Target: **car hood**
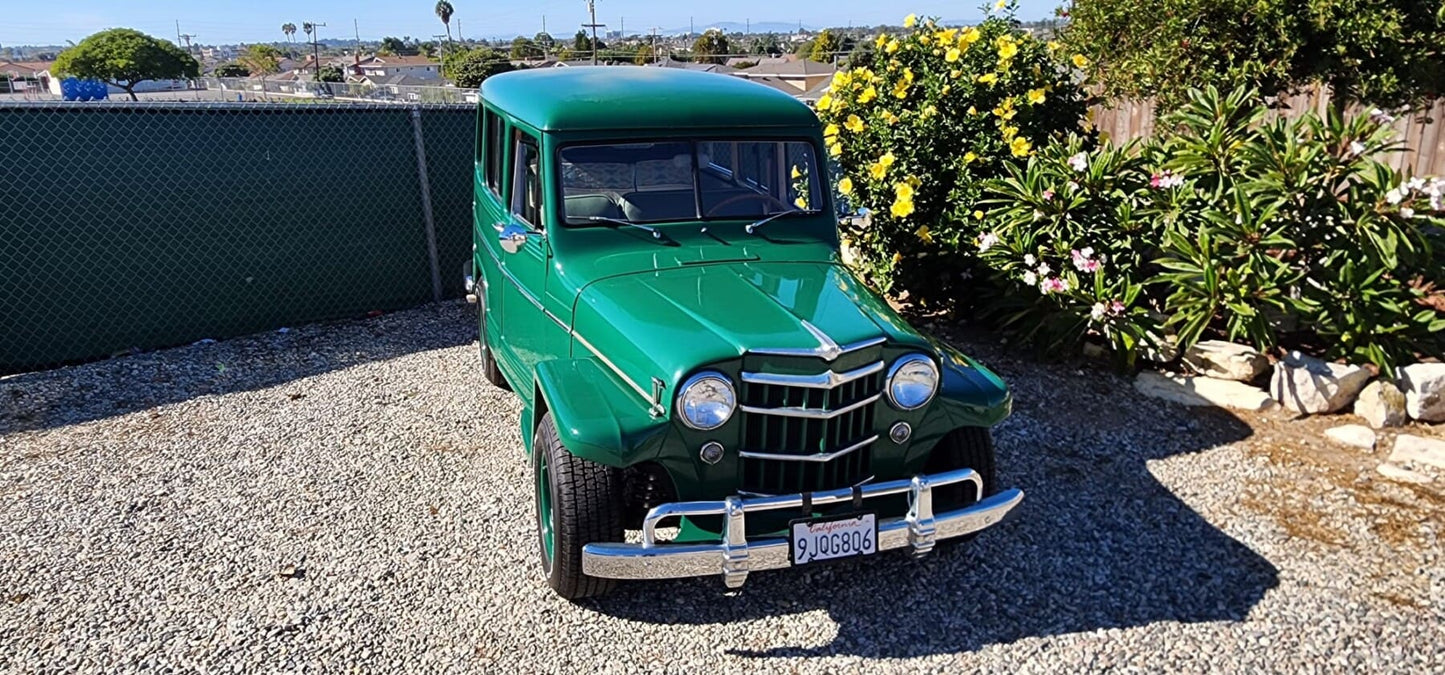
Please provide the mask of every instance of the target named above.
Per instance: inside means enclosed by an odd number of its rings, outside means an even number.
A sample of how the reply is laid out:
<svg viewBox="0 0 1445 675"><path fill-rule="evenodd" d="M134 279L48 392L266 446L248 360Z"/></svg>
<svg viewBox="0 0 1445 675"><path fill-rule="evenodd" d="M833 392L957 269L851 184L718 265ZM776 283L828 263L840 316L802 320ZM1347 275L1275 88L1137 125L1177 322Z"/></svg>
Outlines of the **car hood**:
<svg viewBox="0 0 1445 675"><path fill-rule="evenodd" d="M683 377L705 365L740 358L747 350L783 348L805 350L847 345L882 337L895 344L910 344L926 350L930 343L841 265L815 262L738 262L688 266L617 276L596 281L583 288L576 301L573 329L582 344L573 356L585 356L588 349L602 356L639 386L650 389L651 378L663 380L668 394Z"/></svg>

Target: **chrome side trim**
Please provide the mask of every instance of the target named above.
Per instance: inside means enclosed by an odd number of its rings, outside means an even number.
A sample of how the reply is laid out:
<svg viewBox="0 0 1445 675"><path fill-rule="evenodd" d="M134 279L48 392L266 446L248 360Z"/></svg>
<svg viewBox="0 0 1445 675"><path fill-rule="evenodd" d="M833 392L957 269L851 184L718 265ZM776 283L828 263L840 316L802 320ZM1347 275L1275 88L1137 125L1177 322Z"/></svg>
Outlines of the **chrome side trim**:
<svg viewBox="0 0 1445 675"><path fill-rule="evenodd" d="M740 451L738 456L746 458L769 460L809 462L827 462L865 447L879 439L879 435L874 435L858 443L832 452L801 455L778 453Z"/></svg>
<svg viewBox="0 0 1445 675"><path fill-rule="evenodd" d="M802 508L802 494L771 497L731 497L724 501L670 503L656 507L644 518L642 543L593 542L583 546L583 573L597 577L623 579L661 579L722 574L730 588L742 583L750 572L791 567L788 539L772 537L750 541L738 535L742 528L732 526L734 517L741 526L746 513ZM909 516L883 519L878 522L878 550L908 549L917 554L926 554L936 541L964 536L993 526L1013 513L1024 497L1022 490L1009 489L962 508L933 514L930 491L935 488L966 481L979 487L982 478L969 468L901 480L865 485L860 487L864 499L896 494L909 494ZM724 537L716 543L676 544L656 541L655 530L660 519L684 515L726 515ZM852 501L852 489L812 493L812 504L821 505ZM932 536L923 536L923 523L928 523Z"/></svg>
<svg viewBox="0 0 1445 675"><path fill-rule="evenodd" d="M882 371L886 365L882 360L859 368L841 373L830 370L814 375L788 375L765 373L741 372L741 380L748 383L822 389L831 389Z"/></svg>
<svg viewBox="0 0 1445 675"><path fill-rule="evenodd" d="M644 388L634 381L579 333L574 330L570 332L574 339L597 358L634 391L648 404L650 413L655 417L659 417L666 413L661 403L653 403L651 396Z"/></svg>
<svg viewBox="0 0 1445 675"><path fill-rule="evenodd" d="M828 361L832 361L842 355L886 342L887 338L883 336L867 339L846 345L839 345L814 325L805 320L799 323L819 342L819 346L811 348L755 348L747 350L754 354L789 356L816 357Z"/></svg>
<svg viewBox="0 0 1445 675"><path fill-rule="evenodd" d="M488 247L487 252L496 264L498 269L521 295L565 332L572 333L571 327L545 307L540 300L525 288L494 253ZM483 282L485 285L485 279L483 275Z"/></svg>
<svg viewBox="0 0 1445 675"><path fill-rule="evenodd" d="M744 412L768 415L813 419L830 419L874 403L882 397L884 393L880 392L846 406L833 410L824 410L811 408L793 407L786 407L770 408L741 405L737 408Z"/></svg>

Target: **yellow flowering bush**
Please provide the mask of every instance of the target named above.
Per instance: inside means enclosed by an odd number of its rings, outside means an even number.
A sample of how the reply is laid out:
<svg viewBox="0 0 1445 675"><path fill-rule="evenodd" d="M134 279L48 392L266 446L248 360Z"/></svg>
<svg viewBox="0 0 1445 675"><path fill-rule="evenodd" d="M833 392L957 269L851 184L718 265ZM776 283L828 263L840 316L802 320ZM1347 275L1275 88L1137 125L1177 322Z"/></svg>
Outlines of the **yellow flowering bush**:
<svg viewBox="0 0 1445 675"><path fill-rule="evenodd" d="M937 304L960 296L959 283L969 277L984 218L975 217L983 182L1006 174L1005 167L1024 162L1054 138L1078 129L1086 109L1085 96L1072 78L1067 55L1022 31L1012 17L1011 4L977 27L943 27L933 19L908 16L904 35L880 35L874 45L878 53L869 66L839 71L817 105L841 194L869 215L845 225L843 233L858 272L884 292L908 292L911 300Z"/></svg>

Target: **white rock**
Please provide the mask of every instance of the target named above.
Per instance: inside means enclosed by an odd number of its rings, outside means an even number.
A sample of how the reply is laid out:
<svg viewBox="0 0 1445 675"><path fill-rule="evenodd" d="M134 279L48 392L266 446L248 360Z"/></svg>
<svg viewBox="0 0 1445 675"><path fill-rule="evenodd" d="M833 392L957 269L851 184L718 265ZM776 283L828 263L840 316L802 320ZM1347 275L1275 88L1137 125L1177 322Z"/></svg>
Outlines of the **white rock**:
<svg viewBox="0 0 1445 675"><path fill-rule="evenodd" d="M1190 368L1203 375L1211 377L1246 382L1252 381L1265 373L1270 365L1267 357L1251 347L1220 340L1210 340L1197 343L1189 348L1184 355L1184 361Z"/></svg>
<svg viewBox="0 0 1445 675"><path fill-rule="evenodd" d="M1390 479L1400 482L1422 484L1431 482L1430 477L1418 472L1409 470L1388 462L1384 462L1377 466L1377 472Z"/></svg>
<svg viewBox="0 0 1445 675"><path fill-rule="evenodd" d="M1362 425L1355 425L1351 424L1335 427L1325 431L1324 435L1337 442L1348 446L1360 448L1367 450L1373 450L1376 443L1376 435L1374 431Z"/></svg>
<svg viewBox="0 0 1445 675"><path fill-rule="evenodd" d="M1273 407L1275 401L1263 390L1236 381L1197 376L1185 376L1144 371L1139 373L1134 384L1136 390L1145 395L1191 406L1213 406L1254 411L1262 411Z"/></svg>
<svg viewBox="0 0 1445 675"><path fill-rule="evenodd" d="M1371 371L1360 366L1333 364L1293 351L1276 364L1269 392L1289 410L1310 414L1335 412L1351 404L1372 376Z"/></svg>
<svg viewBox="0 0 1445 675"><path fill-rule="evenodd" d="M1420 437L1407 434L1401 434L1396 437L1392 452L1387 461L1406 466L1413 464L1423 464L1439 469L1445 469L1445 440L1440 440Z"/></svg>
<svg viewBox="0 0 1445 675"><path fill-rule="evenodd" d="M1426 422L1445 422L1445 363L1422 363L1404 367L1400 371L1401 388L1406 396L1406 410L1411 418Z"/></svg>
<svg viewBox="0 0 1445 675"><path fill-rule="evenodd" d="M1365 419L1373 427L1377 429L1403 426L1408 420L1406 409L1406 397L1394 383L1387 380L1375 380L1366 386L1361 392L1354 405L1354 414Z"/></svg>

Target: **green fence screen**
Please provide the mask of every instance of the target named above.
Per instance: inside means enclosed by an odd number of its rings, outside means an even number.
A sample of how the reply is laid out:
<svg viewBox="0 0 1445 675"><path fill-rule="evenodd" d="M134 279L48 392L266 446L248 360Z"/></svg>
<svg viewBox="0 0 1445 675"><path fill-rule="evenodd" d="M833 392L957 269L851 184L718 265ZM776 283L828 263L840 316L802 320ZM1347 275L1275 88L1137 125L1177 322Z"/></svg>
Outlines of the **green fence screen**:
<svg viewBox="0 0 1445 675"><path fill-rule="evenodd" d="M0 367L0 373L42 368L124 352L226 337L301 323L396 309L461 294L462 267L469 254L474 110L469 106L128 103L0 103ZM430 206L433 257L423 193L425 185Z"/></svg>

